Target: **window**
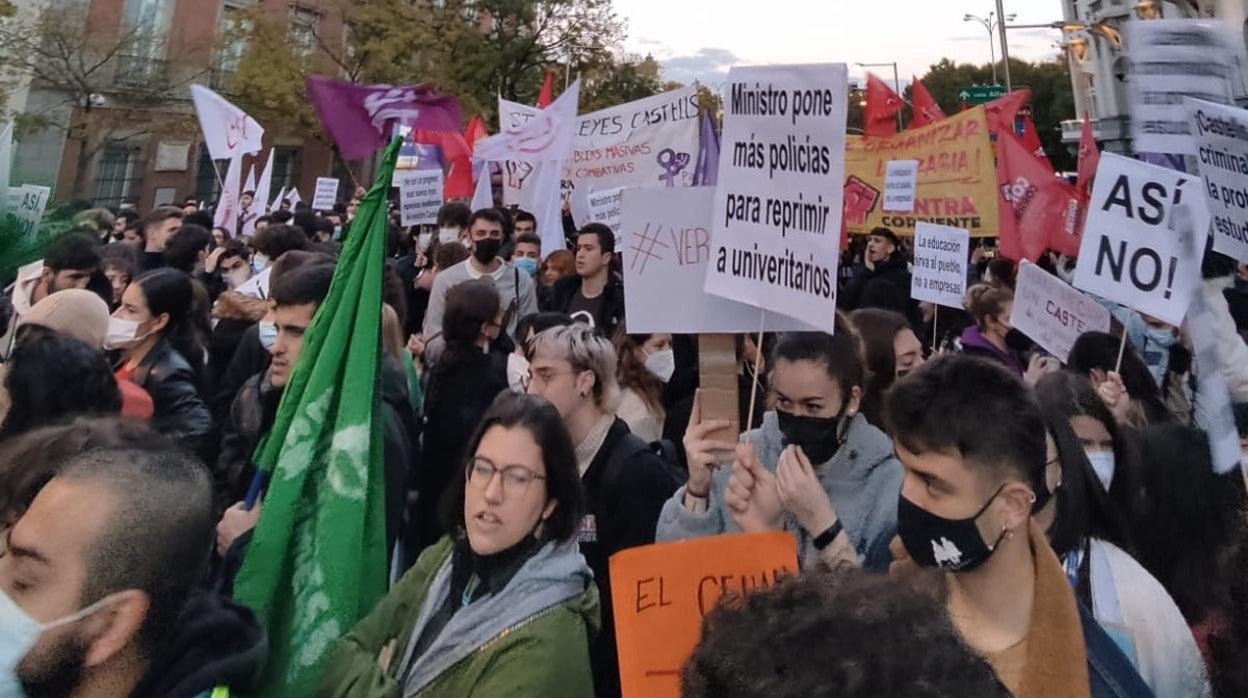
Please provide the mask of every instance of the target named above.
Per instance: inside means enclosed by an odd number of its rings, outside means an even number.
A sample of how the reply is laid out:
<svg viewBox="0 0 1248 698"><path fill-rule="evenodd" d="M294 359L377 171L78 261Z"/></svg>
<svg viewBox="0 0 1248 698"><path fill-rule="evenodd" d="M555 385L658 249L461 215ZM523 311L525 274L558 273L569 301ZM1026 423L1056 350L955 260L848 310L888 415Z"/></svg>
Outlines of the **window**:
<svg viewBox="0 0 1248 698"><path fill-rule="evenodd" d="M215 201L220 188L213 162L205 145L201 143L199 149L199 156L197 160L195 186L194 194L197 200L211 202Z"/></svg>
<svg viewBox="0 0 1248 698"><path fill-rule="evenodd" d="M299 181L301 148L292 147L277 147L274 151L274 163L271 186L272 196L276 196L277 191L284 187L288 189ZM301 192L301 196L311 196L307 193Z"/></svg>
<svg viewBox="0 0 1248 698"><path fill-rule="evenodd" d="M141 179L142 166L139 160L139 147L116 142L105 145L98 157L96 172L96 192L94 198L94 204L104 206L119 206L125 198L133 196Z"/></svg>
<svg viewBox="0 0 1248 698"><path fill-rule="evenodd" d="M125 53L155 59L164 58L164 46L163 39L169 35L172 16L173 0L125 0L123 19L123 24L132 37L132 44Z"/></svg>
<svg viewBox="0 0 1248 698"><path fill-rule="evenodd" d="M291 30L296 49L300 54L307 55L313 53L317 47L317 34L319 30L321 15L315 10L295 5L291 10L292 25Z"/></svg>
<svg viewBox="0 0 1248 698"><path fill-rule="evenodd" d="M223 44L218 53L211 77L212 88L220 91L225 90L240 64L246 48L245 36L251 29L251 22L242 8L228 5L223 8L222 20L219 34L223 40Z"/></svg>

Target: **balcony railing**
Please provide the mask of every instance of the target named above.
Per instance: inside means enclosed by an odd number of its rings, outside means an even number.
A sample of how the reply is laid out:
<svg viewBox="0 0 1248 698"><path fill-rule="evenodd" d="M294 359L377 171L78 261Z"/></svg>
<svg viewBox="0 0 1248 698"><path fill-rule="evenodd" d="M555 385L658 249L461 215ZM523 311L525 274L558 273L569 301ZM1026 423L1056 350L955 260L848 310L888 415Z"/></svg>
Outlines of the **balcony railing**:
<svg viewBox="0 0 1248 698"><path fill-rule="evenodd" d="M117 57L114 85L121 88L139 89L151 87L155 89L167 79L168 60L139 55L122 55Z"/></svg>

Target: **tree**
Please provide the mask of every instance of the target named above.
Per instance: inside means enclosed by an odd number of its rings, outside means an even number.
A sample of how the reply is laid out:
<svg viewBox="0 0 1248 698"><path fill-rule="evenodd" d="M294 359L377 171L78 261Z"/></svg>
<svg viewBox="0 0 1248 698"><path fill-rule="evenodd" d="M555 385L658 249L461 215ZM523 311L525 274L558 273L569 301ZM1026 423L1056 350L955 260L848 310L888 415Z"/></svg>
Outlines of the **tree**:
<svg viewBox="0 0 1248 698"><path fill-rule="evenodd" d="M649 97L664 91L664 85L659 78L659 66L651 55L641 59L631 56L616 57L608 55L605 59L591 67L586 67L581 74L582 86L579 109L582 114Z"/></svg>

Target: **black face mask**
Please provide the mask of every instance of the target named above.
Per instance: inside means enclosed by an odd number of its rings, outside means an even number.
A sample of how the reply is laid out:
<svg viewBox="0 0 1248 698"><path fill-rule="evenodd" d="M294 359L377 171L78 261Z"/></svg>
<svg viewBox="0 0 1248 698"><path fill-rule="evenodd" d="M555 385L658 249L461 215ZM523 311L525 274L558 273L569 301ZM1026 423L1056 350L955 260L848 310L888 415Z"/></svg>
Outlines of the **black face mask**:
<svg viewBox="0 0 1248 698"><path fill-rule="evenodd" d="M483 264L488 264L493 261L497 257L502 245L501 240L492 239L474 240L473 255L477 261Z"/></svg>
<svg viewBox="0 0 1248 698"><path fill-rule="evenodd" d="M1016 329L1012 329L1007 332L1004 338L1006 346L1011 349L1020 352L1025 352L1031 349L1033 345L1032 341L1024 334L1020 331Z"/></svg>
<svg viewBox="0 0 1248 698"><path fill-rule="evenodd" d="M988 508L1004 488L1003 484L974 515L965 519L949 519L938 516L918 506L899 494L897 532L908 553L915 562L924 567L932 567L955 571L970 571L980 566L988 560L1006 534L1004 528L991 546L985 543L975 522Z"/></svg>
<svg viewBox="0 0 1248 698"><path fill-rule="evenodd" d="M780 430L784 436L785 444L799 446L813 465L817 466L831 460L838 450L842 442L839 433L839 426L847 408L843 407L837 416L828 418L799 416L780 410L776 410Z"/></svg>

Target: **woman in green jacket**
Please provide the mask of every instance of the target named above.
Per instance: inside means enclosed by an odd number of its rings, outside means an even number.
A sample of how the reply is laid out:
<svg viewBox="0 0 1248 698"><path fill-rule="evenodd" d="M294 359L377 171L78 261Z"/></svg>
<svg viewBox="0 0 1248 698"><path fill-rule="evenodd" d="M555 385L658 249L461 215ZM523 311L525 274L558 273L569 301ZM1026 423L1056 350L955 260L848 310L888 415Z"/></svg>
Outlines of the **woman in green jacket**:
<svg viewBox="0 0 1248 698"><path fill-rule="evenodd" d="M334 646L320 696L372 698L535 696L559 698L592 698L593 692L588 648L590 635L599 629L599 602L591 571L580 553L574 535L585 505L573 446L557 411L542 398L506 392L498 397L487 412L467 452L471 455L446 500L447 530L455 532L427 550L372 612Z"/></svg>

